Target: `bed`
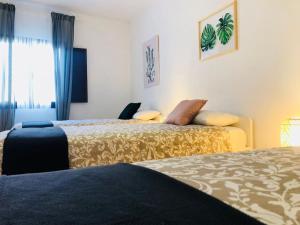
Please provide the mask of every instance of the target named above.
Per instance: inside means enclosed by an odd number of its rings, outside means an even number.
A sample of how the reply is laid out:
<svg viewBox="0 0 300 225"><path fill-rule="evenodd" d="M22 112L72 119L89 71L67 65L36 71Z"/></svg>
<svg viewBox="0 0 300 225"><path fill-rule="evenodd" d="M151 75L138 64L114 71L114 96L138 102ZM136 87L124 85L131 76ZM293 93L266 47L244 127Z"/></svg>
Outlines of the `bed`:
<svg viewBox="0 0 300 225"><path fill-rule="evenodd" d="M153 169L172 177L208 194L253 217L256 218L266 224L275 225L295 225L300 224L300 148L288 148L284 149L272 149L247 152L185 157L136 163L138 165Z"/></svg>
<svg viewBox="0 0 300 225"><path fill-rule="evenodd" d="M246 140L245 133L238 128L230 127L231 128L211 127L195 125L183 126L177 126L165 124L142 124L126 125L97 126L89 126L77 128L78 127L62 127L68 137L70 166L73 168L78 168L124 162L128 163L141 161L199 154L215 153L235 151L247 146L235 146L241 144L246 144L242 140ZM235 140L240 140L236 143Z"/></svg>
<svg viewBox="0 0 300 225"><path fill-rule="evenodd" d="M253 148L253 123L251 119L247 117L241 117L240 122L230 127L214 127L194 125L184 126L178 126L160 123L150 124L129 124L102 126L86 126L78 128L70 126L63 128L68 137L69 149L70 168L78 168L125 162L129 163L141 161L199 154L231 152L240 151Z"/></svg>
<svg viewBox="0 0 300 225"><path fill-rule="evenodd" d="M51 215L52 224L66 224L83 225L87 224L138 225L168 224L177 225L187 224L192 225L203 224L216 225L233 224L300 225L300 148L285 148L283 149L270 149L239 153L231 153L183 157L136 163L133 167L125 164L100 168L93 168L18 176L0 176L1 199L4 201L0 208L0 219L11 222L7 224L45 224Z"/></svg>
<svg viewBox="0 0 300 225"><path fill-rule="evenodd" d="M15 176L0 176L0 220L2 225L32 225L36 224L67 225L185 225L197 225L201 224L210 225L238 224L245 225L264 225L255 219L196 189L165 175L143 167L126 164L119 164L110 166L71 170Z"/></svg>
<svg viewBox="0 0 300 225"><path fill-rule="evenodd" d="M51 121L48 123L52 123L54 127L71 126L89 126L102 125L121 124L134 124L153 123L157 123L159 122L159 118L156 120L145 121L141 120L133 119L129 120L113 119L92 119L80 120L76 120L56 121ZM18 129L22 128L22 123L18 123L12 128L14 129Z"/></svg>
<svg viewBox="0 0 300 225"><path fill-rule="evenodd" d="M148 160L155 160L176 157L203 154L232 152L244 150L252 147L252 120L245 117L241 117L240 123L230 127L215 127L195 125L184 126L180 126L158 123L132 123L114 124L112 123L103 125L83 126L62 126L60 127L66 134L68 145L68 155L70 168L83 168L87 167L112 164L121 162L126 163L138 162ZM2 160L4 141L8 133L7 131L0 134L0 164Z"/></svg>

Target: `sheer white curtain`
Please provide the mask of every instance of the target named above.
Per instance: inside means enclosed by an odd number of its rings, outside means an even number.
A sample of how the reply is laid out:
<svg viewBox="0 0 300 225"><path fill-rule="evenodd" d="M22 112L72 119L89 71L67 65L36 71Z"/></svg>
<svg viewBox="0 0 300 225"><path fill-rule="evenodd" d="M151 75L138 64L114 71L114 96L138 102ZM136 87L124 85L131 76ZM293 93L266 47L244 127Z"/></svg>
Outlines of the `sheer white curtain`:
<svg viewBox="0 0 300 225"><path fill-rule="evenodd" d="M8 78L9 70L9 42L7 41L0 41L0 71L0 88L1 86L0 93L0 97L1 97L0 101L2 104L7 103L8 103L9 98L8 94L10 93L6 90L9 88L9 76Z"/></svg>
<svg viewBox="0 0 300 225"><path fill-rule="evenodd" d="M12 53L12 75L13 79L12 84L13 94L18 108L27 108L31 109L36 108L47 108L51 107L51 102L55 102L55 88L54 65L54 61L52 44L46 41L26 38L14 38Z"/></svg>

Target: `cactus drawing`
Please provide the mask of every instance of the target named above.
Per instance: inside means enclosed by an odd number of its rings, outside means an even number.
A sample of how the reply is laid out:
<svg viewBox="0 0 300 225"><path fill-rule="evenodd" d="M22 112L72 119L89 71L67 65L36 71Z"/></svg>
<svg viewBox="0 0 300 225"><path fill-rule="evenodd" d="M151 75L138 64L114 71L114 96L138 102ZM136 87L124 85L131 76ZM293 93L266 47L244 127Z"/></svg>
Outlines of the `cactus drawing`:
<svg viewBox="0 0 300 225"><path fill-rule="evenodd" d="M155 80L156 73L155 68L155 62L154 49L149 46L147 46L146 53L146 58L147 66L146 75L148 82L149 83L153 83Z"/></svg>

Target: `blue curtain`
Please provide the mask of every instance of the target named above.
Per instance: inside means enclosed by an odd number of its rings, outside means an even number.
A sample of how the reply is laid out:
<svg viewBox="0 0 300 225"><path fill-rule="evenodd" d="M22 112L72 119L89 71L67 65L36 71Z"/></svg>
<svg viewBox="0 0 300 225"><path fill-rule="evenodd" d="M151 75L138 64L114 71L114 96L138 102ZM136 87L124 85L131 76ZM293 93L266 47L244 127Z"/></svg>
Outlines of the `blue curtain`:
<svg viewBox="0 0 300 225"><path fill-rule="evenodd" d="M74 30L75 17L56 13L51 13L52 19L52 33L54 54L55 76L56 100L56 108L57 120L67 120L69 119L71 99L72 85L72 78L73 56Z"/></svg>
<svg viewBox="0 0 300 225"><path fill-rule="evenodd" d="M12 44L14 37L15 10L15 6L10 4L6 4L0 3L0 131L11 129L14 123L15 113L15 107L12 90Z"/></svg>

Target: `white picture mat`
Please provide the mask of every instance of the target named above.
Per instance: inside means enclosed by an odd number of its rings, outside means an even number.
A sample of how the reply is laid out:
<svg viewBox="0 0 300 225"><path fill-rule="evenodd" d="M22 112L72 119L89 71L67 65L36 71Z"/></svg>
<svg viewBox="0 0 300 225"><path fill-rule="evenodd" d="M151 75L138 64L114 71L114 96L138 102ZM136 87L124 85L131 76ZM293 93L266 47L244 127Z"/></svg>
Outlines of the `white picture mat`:
<svg viewBox="0 0 300 225"><path fill-rule="evenodd" d="M159 85L160 83L160 67L159 48L159 36L156 36L144 44L143 51L144 70L144 87L147 88L148 88ZM147 52L147 47L150 47L150 49L154 49L154 62L155 78L153 82L149 82L149 80L146 74L147 74L147 60L146 56Z"/></svg>

